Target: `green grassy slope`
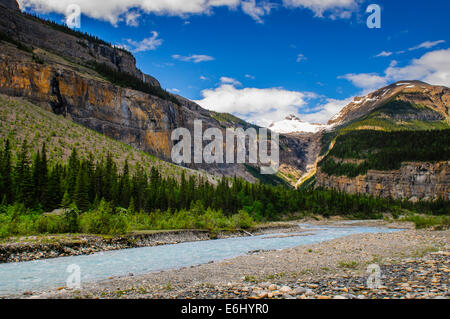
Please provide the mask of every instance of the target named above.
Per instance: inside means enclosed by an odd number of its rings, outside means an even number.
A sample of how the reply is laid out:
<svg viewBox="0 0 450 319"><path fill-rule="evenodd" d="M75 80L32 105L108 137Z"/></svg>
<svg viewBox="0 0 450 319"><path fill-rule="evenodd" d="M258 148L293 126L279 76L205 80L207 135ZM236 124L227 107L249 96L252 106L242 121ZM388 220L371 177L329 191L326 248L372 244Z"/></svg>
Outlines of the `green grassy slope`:
<svg viewBox="0 0 450 319"><path fill-rule="evenodd" d="M94 161L99 161L107 156L108 152L112 154L114 161L121 167L128 158L130 167L134 167L139 163L145 170L155 166L164 176L180 176L183 170L189 175L202 173L186 169L163 161L146 153L139 151L128 145L114 140L94 131L77 124L68 119L45 110L22 99L0 95L0 144L2 148L7 137L11 144L13 154L20 149L23 139L27 140L28 145L36 152L42 147L42 143L46 143L49 160L54 163L66 163L74 147L81 157L93 156Z"/></svg>

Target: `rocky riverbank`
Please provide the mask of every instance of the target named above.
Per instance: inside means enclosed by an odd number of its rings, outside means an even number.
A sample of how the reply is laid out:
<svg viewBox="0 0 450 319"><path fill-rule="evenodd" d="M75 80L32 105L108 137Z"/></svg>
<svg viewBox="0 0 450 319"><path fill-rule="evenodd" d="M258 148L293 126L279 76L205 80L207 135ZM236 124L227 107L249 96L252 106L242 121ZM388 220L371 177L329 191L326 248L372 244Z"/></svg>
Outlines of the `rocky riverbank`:
<svg viewBox="0 0 450 319"><path fill-rule="evenodd" d="M124 236L113 237L86 235L60 235L34 236L15 238L11 238L0 243L0 263L20 262L68 256L87 255L102 251L107 251L143 247L147 247L198 241L223 238L248 236L272 232L288 232L294 230L298 232L300 228L294 223L273 223L257 227L249 231L238 230L234 231L221 231L213 232L205 230L184 230L162 231L148 231L135 233Z"/></svg>
<svg viewBox="0 0 450 319"><path fill-rule="evenodd" d="M404 231L391 233L353 235L317 244L297 247L285 250L256 252L228 260L137 276L133 275L82 285L82 289L71 291L64 288L55 291L34 295L30 293L18 297L43 298L186 298L207 299L224 298L249 298L253 299L270 298L328 299L415 298L448 298L450 255L450 231L433 231L409 229ZM367 284L367 265L379 264L381 272L381 285L376 289L368 289Z"/></svg>

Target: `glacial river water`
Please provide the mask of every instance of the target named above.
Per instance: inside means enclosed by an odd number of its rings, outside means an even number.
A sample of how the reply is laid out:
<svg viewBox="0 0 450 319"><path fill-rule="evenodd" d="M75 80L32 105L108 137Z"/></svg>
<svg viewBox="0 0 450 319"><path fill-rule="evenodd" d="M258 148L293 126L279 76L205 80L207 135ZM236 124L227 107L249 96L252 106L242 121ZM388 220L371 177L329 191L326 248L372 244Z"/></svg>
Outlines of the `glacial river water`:
<svg viewBox="0 0 450 319"><path fill-rule="evenodd" d="M63 257L53 259L16 263L0 264L0 296L5 296L22 293L26 291L41 291L64 286L69 276L68 267L73 264L79 266L81 277L81 284L117 276L122 276L131 273L136 275L163 270L173 269L227 259L243 255L256 250L276 250L317 243L353 234L374 233L385 233L399 231L399 229L353 226L350 222L339 227L314 227L303 224L299 226L308 231L291 234L267 234L258 236L191 242L153 247L147 247L95 253L91 255Z"/></svg>

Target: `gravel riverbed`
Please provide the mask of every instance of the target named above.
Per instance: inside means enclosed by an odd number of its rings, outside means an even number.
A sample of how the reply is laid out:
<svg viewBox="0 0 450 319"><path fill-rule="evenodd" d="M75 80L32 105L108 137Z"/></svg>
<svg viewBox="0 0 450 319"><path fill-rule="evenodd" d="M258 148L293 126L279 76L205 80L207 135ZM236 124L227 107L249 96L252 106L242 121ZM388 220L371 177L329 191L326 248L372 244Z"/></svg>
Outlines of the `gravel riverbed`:
<svg viewBox="0 0 450 319"><path fill-rule="evenodd" d="M321 243L274 251L260 251L223 261L136 276L132 274L99 282L81 284L82 288L78 290L69 290L63 287L56 290L38 294L28 292L18 298L132 298L165 298L226 299L235 298L242 299L283 298L312 299L423 298L449 298L450 248L449 242L450 231L415 230L408 224L383 224L388 227L406 227L410 229L393 233L353 235ZM381 283L374 290L367 287L368 276L367 267L372 264L380 265ZM316 222L322 225L330 223L324 222ZM332 226L345 225L340 223Z"/></svg>

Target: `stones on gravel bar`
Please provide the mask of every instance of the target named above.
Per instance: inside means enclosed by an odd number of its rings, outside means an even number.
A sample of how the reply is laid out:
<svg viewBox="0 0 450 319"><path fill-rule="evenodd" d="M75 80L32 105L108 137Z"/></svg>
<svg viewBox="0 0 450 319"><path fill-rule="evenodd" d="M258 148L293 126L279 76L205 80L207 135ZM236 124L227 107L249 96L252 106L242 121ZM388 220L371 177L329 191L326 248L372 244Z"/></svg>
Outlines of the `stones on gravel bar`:
<svg viewBox="0 0 450 319"><path fill-rule="evenodd" d="M278 286L276 284L272 284L267 288L271 291L273 291L278 290Z"/></svg>
<svg viewBox="0 0 450 319"><path fill-rule="evenodd" d="M306 293L307 289L302 287L297 287L299 288L295 288L292 293L294 295L301 295Z"/></svg>
<svg viewBox="0 0 450 319"><path fill-rule="evenodd" d="M284 294L288 294L292 292L292 288L291 288L288 286L284 286L280 288L279 291L280 292Z"/></svg>

